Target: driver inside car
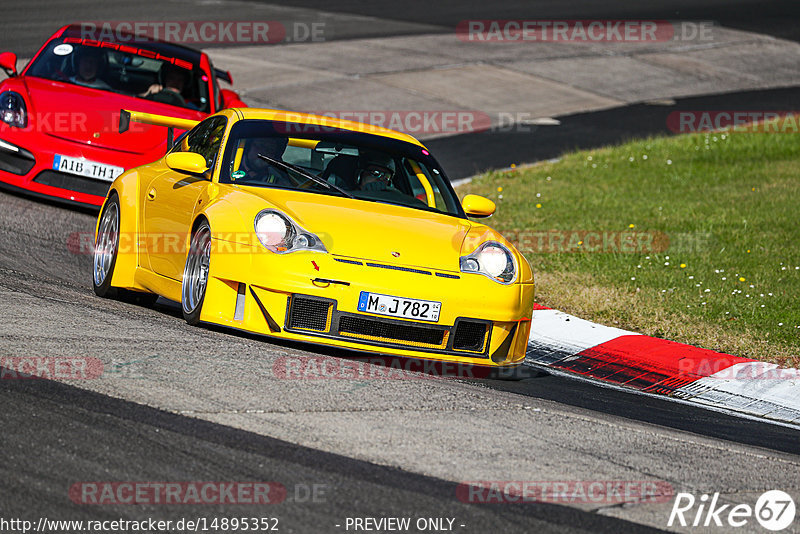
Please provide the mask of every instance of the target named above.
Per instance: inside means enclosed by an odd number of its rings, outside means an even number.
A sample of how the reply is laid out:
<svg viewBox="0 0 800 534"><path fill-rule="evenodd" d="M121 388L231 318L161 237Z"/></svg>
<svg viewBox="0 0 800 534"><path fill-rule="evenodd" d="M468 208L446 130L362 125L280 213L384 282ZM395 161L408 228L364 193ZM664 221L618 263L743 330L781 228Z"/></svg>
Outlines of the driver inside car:
<svg viewBox="0 0 800 534"><path fill-rule="evenodd" d="M255 182L253 181L289 187L294 185L287 172L282 168L260 157L259 154L281 161L289 140L285 137L267 137L265 138L256 138L245 140L242 160L237 170L233 172L232 176L242 181Z"/></svg>
<svg viewBox="0 0 800 534"><path fill-rule="evenodd" d="M139 96L155 101L182 107L194 108L196 107L187 103L182 94L187 81L188 71L180 67L164 62L160 70L160 77L163 82L163 86L157 83L150 86L145 93Z"/></svg>
<svg viewBox="0 0 800 534"><path fill-rule="evenodd" d="M386 191L395 189L392 184L392 180L394 175L394 160L389 156L380 152L364 151L359 154L357 185L359 189L363 191Z"/></svg>
<svg viewBox="0 0 800 534"><path fill-rule="evenodd" d="M100 76L104 73L106 62L106 57L103 51L96 48L80 47L75 51L74 62L74 75L68 79L72 82L81 85L94 88L107 90L111 88Z"/></svg>

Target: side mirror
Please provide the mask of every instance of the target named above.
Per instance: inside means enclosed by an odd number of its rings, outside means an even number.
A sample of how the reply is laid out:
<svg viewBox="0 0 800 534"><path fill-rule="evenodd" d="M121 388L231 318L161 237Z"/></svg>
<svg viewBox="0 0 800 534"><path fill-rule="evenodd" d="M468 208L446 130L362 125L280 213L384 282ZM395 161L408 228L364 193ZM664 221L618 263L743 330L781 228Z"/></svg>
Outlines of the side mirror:
<svg viewBox="0 0 800 534"><path fill-rule="evenodd" d="M194 175L202 175L208 168L204 157L199 154L192 152L175 152L167 155L165 159L166 165L171 169L178 172Z"/></svg>
<svg viewBox="0 0 800 534"><path fill-rule="evenodd" d="M16 65L17 61L17 57L15 53L9 52L0 53L0 67L6 72L9 77L12 77L17 75Z"/></svg>
<svg viewBox="0 0 800 534"><path fill-rule="evenodd" d="M462 206L466 214L469 216L478 218L491 216L496 211L496 206L494 202L484 197L478 195L470 194L465 196L462 202Z"/></svg>

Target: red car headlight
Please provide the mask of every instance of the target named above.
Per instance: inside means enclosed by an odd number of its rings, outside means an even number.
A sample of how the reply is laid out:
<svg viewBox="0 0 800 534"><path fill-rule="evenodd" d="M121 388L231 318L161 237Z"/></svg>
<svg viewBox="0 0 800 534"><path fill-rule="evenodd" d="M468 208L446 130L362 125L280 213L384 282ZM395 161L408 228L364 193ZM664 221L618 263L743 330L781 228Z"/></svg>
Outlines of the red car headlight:
<svg viewBox="0 0 800 534"><path fill-rule="evenodd" d="M4 91L0 96L0 120L14 127L23 128L27 127L27 112L24 100L20 94L13 91Z"/></svg>

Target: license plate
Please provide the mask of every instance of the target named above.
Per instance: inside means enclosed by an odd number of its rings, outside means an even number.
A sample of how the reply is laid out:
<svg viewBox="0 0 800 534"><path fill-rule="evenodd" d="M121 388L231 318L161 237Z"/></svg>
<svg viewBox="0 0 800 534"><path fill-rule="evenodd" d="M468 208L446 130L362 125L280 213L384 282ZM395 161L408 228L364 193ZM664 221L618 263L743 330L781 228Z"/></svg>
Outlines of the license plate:
<svg viewBox="0 0 800 534"><path fill-rule="evenodd" d="M438 320L441 306L440 302L406 298L361 291L358 304L358 311L396 317L437 322Z"/></svg>
<svg viewBox="0 0 800 534"><path fill-rule="evenodd" d="M54 160L52 168L61 172L92 178L105 181L111 182L124 171L124 168L92 161L82 158L77 158L56 154Z"/></svg>

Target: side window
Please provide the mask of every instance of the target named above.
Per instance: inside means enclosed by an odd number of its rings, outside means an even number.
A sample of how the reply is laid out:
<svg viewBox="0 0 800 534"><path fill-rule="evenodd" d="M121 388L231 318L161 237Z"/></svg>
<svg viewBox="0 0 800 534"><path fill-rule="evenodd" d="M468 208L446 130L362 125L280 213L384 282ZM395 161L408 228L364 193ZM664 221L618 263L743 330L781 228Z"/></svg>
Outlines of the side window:
<svg viewBox="0 0 800 534"><path fill-rule="evenodd" d="M217 116L205 120L188 133L184 141L182 150L185 151L198 153L204 157L209 168L213 167L220 149L227 122L226 118L221 116Z"/></svg>
<svg viewBox="0 0 800 534"><path fill-rule="evenodd" d="M433 173L425 164L408 159L404 159L404 166L408 174L409 184L415 197L420 200L427 203L427 192L420 178L424 178L431 188L436 209L446 212L454 208L445 202L445 198L440 191L439 174L434 168Z"/></svg>

